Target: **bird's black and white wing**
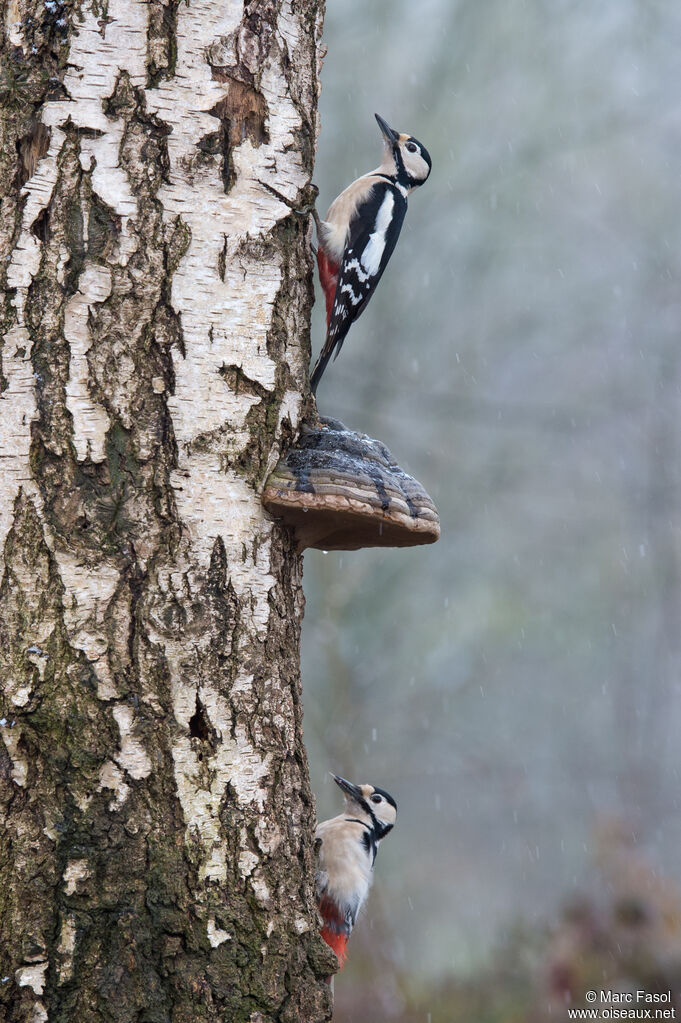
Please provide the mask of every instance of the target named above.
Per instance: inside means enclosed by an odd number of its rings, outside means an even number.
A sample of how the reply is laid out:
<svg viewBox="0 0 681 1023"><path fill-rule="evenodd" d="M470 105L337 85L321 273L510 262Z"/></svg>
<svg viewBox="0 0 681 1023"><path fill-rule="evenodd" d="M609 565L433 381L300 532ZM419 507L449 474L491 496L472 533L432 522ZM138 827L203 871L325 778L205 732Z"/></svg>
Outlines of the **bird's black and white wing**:
<svg viewBox="0 0 681 1023"><path fill-rule="evenodd" d="M330 342L337 355L351 324L364 310L380 279L398 240L407 206L406 200L396 187L390 183L381 181L373 185L369 197L357 210L352 222L342 261L328 331L327 346Z"/></svg>
<svg viewBox="0 0 681 1023"><path fill-rule="evenodd" d="M374 292L398 240L407 207L406 197L393 183L380 179L373 183L365 200L359 204L349 226L348 237L342 259L325 343L312 375L312 384L314 389L332 355L337 356L352 324L363 311Z"/></svg>

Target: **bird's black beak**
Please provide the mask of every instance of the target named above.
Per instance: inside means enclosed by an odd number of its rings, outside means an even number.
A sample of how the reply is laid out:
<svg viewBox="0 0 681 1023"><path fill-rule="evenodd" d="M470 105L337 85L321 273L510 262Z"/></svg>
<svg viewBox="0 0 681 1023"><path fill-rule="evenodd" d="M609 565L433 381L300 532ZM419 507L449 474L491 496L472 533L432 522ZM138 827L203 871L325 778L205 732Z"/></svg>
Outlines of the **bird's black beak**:
<svg viewBox="0 0 681 1023"><path fill-rule="evenodd" d="M384 119L375 112L375 117L378 124L385 139L390 145L394 145L399 139L399 133L392 129Z"/></svg>
<svg viewBox="0 0 681 1023"><path fill-rule="evenodd" d="M338 785L347 795L356 800L362 799L363 797L362 791L360 787L338 776L333 775L334 780Z"/></svg>

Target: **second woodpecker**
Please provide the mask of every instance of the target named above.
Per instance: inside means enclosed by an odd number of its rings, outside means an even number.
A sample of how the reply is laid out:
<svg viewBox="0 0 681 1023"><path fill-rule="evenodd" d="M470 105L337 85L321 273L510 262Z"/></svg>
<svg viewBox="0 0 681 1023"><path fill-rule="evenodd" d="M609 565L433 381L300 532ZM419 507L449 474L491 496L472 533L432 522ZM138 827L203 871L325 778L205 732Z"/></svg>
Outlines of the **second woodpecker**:
<svg viewBox="0 0 681 1023"><path fill-rule="evenodd" d="M317 254L320 279L325 295L327 319L327 333L324 346L311 374L311 388L314 393L331 356L337 356L350 327L362 312L373 294L396 245L407 209L407 198L411 191L426 181L431 171L431 158L423 145L410 135L397 133L376 113L376 118L384 138L383 160L377 169L357 179L336 198L323 221L316 217L319 244Z"/></svg>
<svg viewBox="0 0 681 1023"><path fill-rule="evenodd" d="M334 951L342 968L346 955L346 946L361 907L368 894L379 844L394 826L397 811L395 800L385 791L368 784L356 785L334 774L334 780L345 794L345 811L336 817L320 823L316 831L318 850L317 888L319 909L323 920L321 936Z"/></svg>

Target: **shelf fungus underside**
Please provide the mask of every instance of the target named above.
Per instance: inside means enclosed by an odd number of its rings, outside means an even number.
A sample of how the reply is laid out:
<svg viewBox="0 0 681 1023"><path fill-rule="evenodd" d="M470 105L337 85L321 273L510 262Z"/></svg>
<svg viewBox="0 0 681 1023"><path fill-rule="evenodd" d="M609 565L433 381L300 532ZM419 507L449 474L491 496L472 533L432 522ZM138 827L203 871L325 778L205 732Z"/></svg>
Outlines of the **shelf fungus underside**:
<svg viewBox="0 0 681 1023"><path fill-rule="evenodd" d="M433 502L420 483L399 467L383 444L364 435L347 429L337 420L321 419L320 426L304 426L297 443L278 464L267 480L262 497L264 507L273 515L295 531L299 551L309 548L328 550L355 550L360 548L381 546L402 547L434 543L440 536L439 516Z"/></svg>

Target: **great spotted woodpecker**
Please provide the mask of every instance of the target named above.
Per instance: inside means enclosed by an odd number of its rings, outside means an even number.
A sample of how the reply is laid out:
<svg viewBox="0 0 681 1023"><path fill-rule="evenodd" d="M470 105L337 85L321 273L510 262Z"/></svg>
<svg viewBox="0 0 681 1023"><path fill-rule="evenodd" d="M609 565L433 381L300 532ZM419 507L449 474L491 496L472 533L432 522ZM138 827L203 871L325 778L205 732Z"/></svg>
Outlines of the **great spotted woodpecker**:
<svg viewBox="0 0 681 1023"><path fill-rule="evenodd" d="M335 953L342 968L346 955L346 946L360 909L366 898L371 884L374 864L380 842L393 828L396 818L396 803L388 793L371 785L356 785L334 774L334 780L345 793L345 812L319 824L316 831L318 851L317 888L319 909L323 920L321 936Z"/></svg>
<svg viewBox="0 0 681 1023"><path fill-rule="evenodd" d="M317 255L320 279L326 300L327 334L324 346L311 374L311 388L314 393L332 354L338 355L351 325L363 311L374 292L396 245L407 209L407 197L412 190L425 182L431 171L431 158L423 145L411 136L397 133L376 113L376 118L384 138L383 160L377 169L357 179L336 198L323 221L315 215L319 245Z"/></svg>

